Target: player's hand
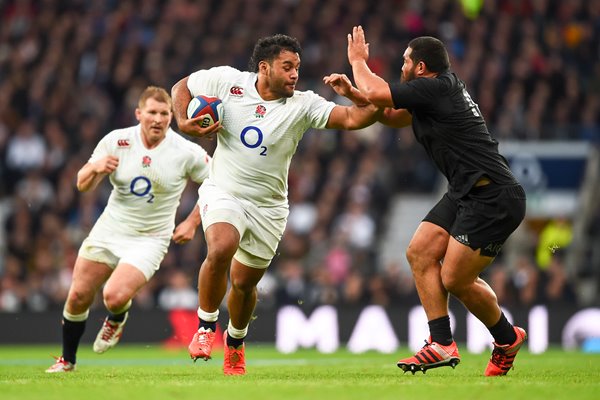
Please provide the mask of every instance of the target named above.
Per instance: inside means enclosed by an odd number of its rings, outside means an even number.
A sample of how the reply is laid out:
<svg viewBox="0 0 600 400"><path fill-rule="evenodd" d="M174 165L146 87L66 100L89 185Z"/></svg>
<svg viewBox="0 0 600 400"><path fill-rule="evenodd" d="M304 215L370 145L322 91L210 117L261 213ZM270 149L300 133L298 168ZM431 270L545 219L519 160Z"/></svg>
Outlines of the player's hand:
<svg viewBox="0 0 600 400"><path fill-rule="evenodd" d="M350 97L352 89L352 84L348 77L344 74L333 73L333 74L324 77L323 80L324 83L331 86L334 91L338 94L345 97Z"/></svg>
<svg viewBox="0 0 600 400"><path fill-rule="evenodd" d="M212 138L218 131L222 126L220 121L213 124L204 128L200 127L202 122L206 115L202 114L191 119L186 119L178 123L178 127L182 132L191 136L198 137L207 137Z"/></svg>
<svg viewBox="0 0 600 400"><path fill-rule="evenodd" d="M109 155L104 157L93 163L94 167L93 171L97 174L110 174L116 170L119 164L119 158L113 155Z"/></svg>
<svg viewBox="0 0 600 400"><path fill-rule="evenodd" d="M363 30L362 26L354 26L351 34L348 34L348 59L350 64L356 61L367 61L369 57L369 44L366 42L364 30Z"/></svg>
<svg viewBox="0 0 600 400"><path fill-rule="evenodd" d="M179 224L175 229L172 238L173 241L178 244L183 244L188 242L194 238L197 226L190 221L186 219Z"/></svg>

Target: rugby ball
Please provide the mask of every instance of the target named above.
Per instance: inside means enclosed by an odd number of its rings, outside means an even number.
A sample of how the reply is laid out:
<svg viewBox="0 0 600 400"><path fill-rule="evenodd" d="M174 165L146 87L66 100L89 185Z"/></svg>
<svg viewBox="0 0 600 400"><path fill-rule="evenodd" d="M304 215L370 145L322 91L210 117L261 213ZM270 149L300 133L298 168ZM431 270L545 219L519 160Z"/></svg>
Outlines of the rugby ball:
<svg viewBox="0 0 600 400"><path fill-rule="evenodd" d="M223 106L222 102L219 98L201 95L200 95L193 98L188 105L187 110L187 115L189 119L204 115L204 118L199 121L202 128L207 127L223 119Z"/></svg>

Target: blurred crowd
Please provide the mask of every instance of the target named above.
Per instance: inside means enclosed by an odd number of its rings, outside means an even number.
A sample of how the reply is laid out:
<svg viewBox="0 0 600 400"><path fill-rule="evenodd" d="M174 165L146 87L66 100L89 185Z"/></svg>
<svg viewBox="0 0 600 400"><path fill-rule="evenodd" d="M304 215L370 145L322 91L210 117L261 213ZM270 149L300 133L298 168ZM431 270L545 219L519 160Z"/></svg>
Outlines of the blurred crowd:
<svg viewBox="0 0 600 400"><path fill-rule="evenodd" d="M600 141L600 0L403 1L283 0L0 0L0 312L39 311L62 307L79 245L107 203L108 183L91 193L79 194L75 186L76 172L87 160L99 139L113 129L135 124L134 111L139 93L149 84L170 88L175 82L197 69L226 64L244 70L256 39L279 32L297 37L303 46L299 87L340 102L331 89L322 84L321 77L332 72L350 72L346 57L346 36L354 24L364 25L370 45L372 69L387 79L399 79L403 51L411 38L421 35L434 35L447 43L453 68L465 81L497 140L585 140L597 145ZM292 163L289 182L291 211L287 230L268 274L260 283L259 308L285 304L418 304L418 300L407 265L380 265L377 251L391 199L398 193L432 193L440 177L409 129L393 130L377 124L358 132L308 131ZM528 305L547 301L574 304L576 300L571 277L565 270L563 253L568 241L541 264L536 250L541 232L534 232L532 243L515 261L499 259L486 275L505 305ZM157 275L136 298L134 307L195 308L195 280L206 249L201 231L192 242L182 246L172 245ZM197 188L190 184L181 200L178 221L194 206ZM216 143L198 140L211 153Z"/></svg>

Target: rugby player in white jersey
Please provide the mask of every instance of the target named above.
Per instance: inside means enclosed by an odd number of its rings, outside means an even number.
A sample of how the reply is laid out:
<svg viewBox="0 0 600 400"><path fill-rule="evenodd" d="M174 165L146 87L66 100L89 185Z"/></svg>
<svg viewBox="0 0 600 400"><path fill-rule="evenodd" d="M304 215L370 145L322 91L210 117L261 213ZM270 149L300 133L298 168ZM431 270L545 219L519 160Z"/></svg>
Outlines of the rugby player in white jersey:
<svg viewBox="0 0 600 400"><path fill-rule="evenodd" d="M87 163L77 173L77 189L82 192L94 190L107 174L113 187L107 206L82 244L74 268L72 282L63 312L63 353L46 372L52 373L74 371L77 350L94 297L104 283L103 296L104 303L109 312L92 347L96 353L103 353L117 344L122 334L133 298L158 269L167 251L171 238L177 243L184 243L192 239L201 220L197 205L184 221L175 227L175 217L182 193L189 179L201 184L208 175L210 158L202 147L182 137L170 128L172 117L172 101L167 91L150 85L141 95L135 114L139 124L128 128L114 130L101 139Z"/></svg>
<svg viewBox="0 0 600 400"><path fill-rule="evenodd" d="M231 287L227 301L230 320L224 334L225 349L224 373L228 375L246 374L244 348L244 340L257 299L257 285L271 261L284 231L288 214L288 173L291 159L303 134L311 128L352 130L366 127L376 121L380 110L369 103L344 75L334 74L324 77L324 83L331 85L337 93L350 99L354 104L350 106L337 105L310 91L295 91L299 76L301 46L296 39L279 34L258 40L253 52L248 71L244 72L225 66L197 71L179 81L172 89L175 117L181 131L195 136L216 135L218 141L211 166L210 176L199 190L199 201L208 252L199 272L199 330L195 334L189 348L191 359L210 359L220 305L226 293L229 268ZM202 129L198 123L202 118L187 119L186 108L191 98L201 94L220 98L224 106L224 121Z"/></svg>

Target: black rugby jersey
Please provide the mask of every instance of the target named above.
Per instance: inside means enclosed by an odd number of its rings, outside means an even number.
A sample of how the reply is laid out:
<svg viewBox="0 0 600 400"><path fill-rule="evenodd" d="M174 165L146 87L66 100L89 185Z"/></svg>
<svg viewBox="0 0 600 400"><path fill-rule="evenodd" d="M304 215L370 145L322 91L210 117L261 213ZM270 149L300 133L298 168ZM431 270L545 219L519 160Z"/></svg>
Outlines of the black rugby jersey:
<svg viewBox="0 0 600 400"><path fill-rule="evenodd" d="M412 115L412 127L417 140L424 146L428 154L447 179L449 184L448 193L451 198L459 198L465 195L481 176L486 175L494 182L501 185L509 185L518 183L509 169L507 160L498 151L498 142L490 136L485 122L478 108L466 90L464 83L453 72L444 72L433 78L418 78L406 83L397 82L389 84L395 108L406 108Z"/></svg>

